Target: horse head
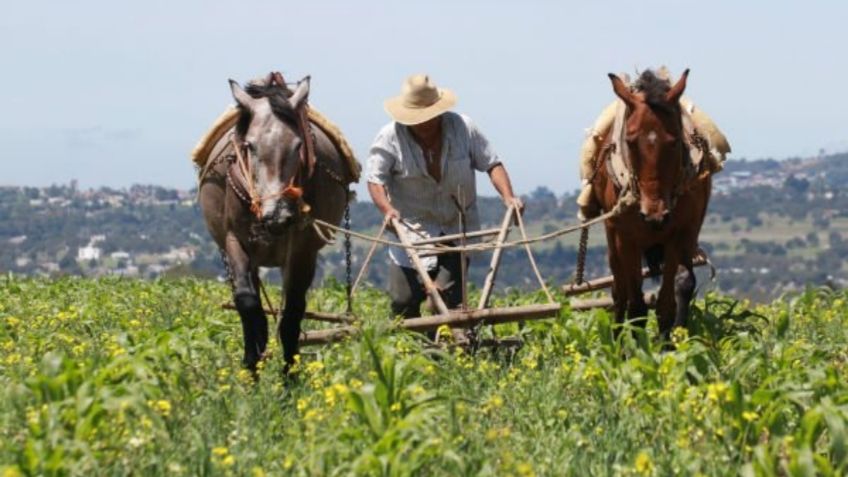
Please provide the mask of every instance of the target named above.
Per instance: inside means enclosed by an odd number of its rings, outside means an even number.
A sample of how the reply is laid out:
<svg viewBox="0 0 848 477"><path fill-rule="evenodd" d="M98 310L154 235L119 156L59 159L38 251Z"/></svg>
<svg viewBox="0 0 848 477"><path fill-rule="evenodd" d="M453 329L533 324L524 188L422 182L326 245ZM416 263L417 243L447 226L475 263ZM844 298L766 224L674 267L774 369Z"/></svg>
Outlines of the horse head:
<svg viewBox="0 0 848 477"><path fill-rule="evenodd" d="M280 233L298 211L298 203L303 193L299 182L302 178L304 137L298 127L298 114L307 102L309 91L309 76L300 81L292 92L273 73L265 80L260 80L249 84L246 92L235 80L230 80L231 91L242 114L236 129L236 147L240 148L239 160L244 162L241 168L250 202L250 208L258 220L272 233Z"/></svg>
<svg viewBox="0 0 848 477"><path fill-rule="evenodd" d="M689 72L688 68L673 86L668 80L657 77L650 69L642 73L632 89L614 74L609 74L614 92L627 106L625 130L626 154L631 168L634 192L639 197L639 213L646 222L658 228L667 223L676 200L676 191L684 179L685 167L684 161L685 155L681 117L679 101L685 89Z"/></svg>

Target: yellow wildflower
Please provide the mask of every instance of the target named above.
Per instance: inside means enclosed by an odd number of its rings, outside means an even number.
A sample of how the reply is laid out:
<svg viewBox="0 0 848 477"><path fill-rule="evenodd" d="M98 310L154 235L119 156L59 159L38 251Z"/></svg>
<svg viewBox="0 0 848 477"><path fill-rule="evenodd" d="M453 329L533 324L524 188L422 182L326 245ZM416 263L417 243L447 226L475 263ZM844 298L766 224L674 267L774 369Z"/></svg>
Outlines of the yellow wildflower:
<svg viewBox="0 0 848 477"><path fill-rule="evenodd" d="M170 402L166 400L158 400L156 401L148 401L148 406L152 407L156 411L165 417L169 416L171 411L172 407Z"/></svg>
<svg viewBox="0 0 848 477"><path fill-rule="evenodd" d="M251 372L246 369L240 369L237 373L237 378L241 383L245 384L249 384L253 383L253 378Z"/></svg>
<svg viewBox="0 0 848 477"><path fill-rule="evenodd" d="M211 452L214 456L221 457L225 456L229 454L229 451L227 447L214 447Z"/></svg>
<svg viewBox="0 0 848 477"><path fill-rule="evenodd" d="M756 412L750 411L746 411L742 413L742 415L743 419L748 422L752 422L758 418L759 416Z"/></svg>
<svg viewBox="0 0 848 477"><path fill-rule="evenodd" d="M499 438L508 438L511 434L511 429L508 427L504 427L502 428L493 428L488 430L485 436L487 441L493 441Z"/></svg>
<svg viewBox="0 0 848 477"><path fill-rule="evenodd" d="M504 402L502 398L498 395L492 395L483 405L483 410L487 412L493 410L499 409L503 406Z"/></svg>
<svg viewBox="0 0 848 477"><path fill-rule="evenodd" d="M323 417L318 410L313 408L314 409L308 409L304 415L303 418L304 421L318 421L322 420Z"/></svg>
<svg viewBox="0 0 848 477"><path fill-rule="evenodd" d="M729 393L729 388L726 383L722 382L716 383L710 383L707 388L707 398L711 401L715 402L719 402L723 397L726 401L726 397Z"/></svg>
<svg viewBox="0 0 848 477"><path fill-rule="evenodd" d="M526 462L522 463L519 463L516 467L517 474L522 477L535 477L535 472L531 464Z"/></svg>
<svg viewBox="0 0 848 477"><path fill-rule="evenodd" d="M644 476L651 475L654 470L654 466L651 458L649 454L645 451L641 451L636 457L634 464L634 467L637 473Z"/></svg>
<svg viewBox="0 0 848 477"><path fill-rule="evenodd" d="M17 466L11 466L9 467L4 467L2 473L2 477L22 477L23 475Z"/></svg>
<svg viewBox="0 0 848 477"><path fill-rule="evenodd" d="M313 361L309 363L308 363L305 368L308 374L315 374L319 372L324 369L324 365L323 362L319 361Z"/></svg>
<svg viewBox="0 0 848 477"><path fill-rule="evenodd" d="M688 329L681 327L677 327L672 331L671 336L672 342L676 345L681 343L687 339L688 339Z"/></svg>

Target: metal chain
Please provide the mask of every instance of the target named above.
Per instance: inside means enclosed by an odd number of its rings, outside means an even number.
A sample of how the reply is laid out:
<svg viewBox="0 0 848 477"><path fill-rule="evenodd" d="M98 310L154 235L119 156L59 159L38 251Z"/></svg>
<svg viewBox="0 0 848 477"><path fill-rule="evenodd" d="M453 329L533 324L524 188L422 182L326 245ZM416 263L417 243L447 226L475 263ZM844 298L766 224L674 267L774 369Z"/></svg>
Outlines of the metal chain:
<svg viewBox="0 0 848 477"><path fill-rule="evenodd" d="M575 273L575 284L579 285L584 282L585 264L586 255L587 251L589 228L587 227L581 229L578 252L576 272Z"/></svg>
<svg viewBox="0 0 848 477"><path fill-rule="evenodd" d="M227 280L233 292L235 291L235 286L234 279L228 257L224 249L223 248L219 248L220 257L225 270Z"/></svg>
<svg viewBox="0 0 848 477"><path fill-rule="evenodd" d="M351 236L350 232L351 228L350 221L350 192L348 188L348 195L344 215L345 240L344 244L346 265L346 287L347 313L351 315L353 311L352 294L352 265L351 242Z"/></svg>

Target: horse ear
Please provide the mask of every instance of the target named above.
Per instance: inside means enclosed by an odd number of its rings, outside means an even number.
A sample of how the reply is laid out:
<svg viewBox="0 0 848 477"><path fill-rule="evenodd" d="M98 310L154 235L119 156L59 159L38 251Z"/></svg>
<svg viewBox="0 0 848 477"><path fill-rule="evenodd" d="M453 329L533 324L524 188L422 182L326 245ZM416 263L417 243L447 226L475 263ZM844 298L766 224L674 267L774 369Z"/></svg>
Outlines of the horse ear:
<svg viewBox="0 0 848 477"><path fill-rule="evenodd" d="M256 100L244 91L238 83L234 80L230 79L229 81L232 94L237 103L241 106L251 111L253 110Z"/></svg>
<svg viewBox="0 0 848 477"><path fill-rule="evenodd" d="M671 88L666 95L666 101L673 104L677 103L685 90L688 76L690 70L687 68L683 73L679 79Z"/></svg>
<svg viewBox="0 0 848 477"><path fill-rule="evenodd" d="M279 86L285 88L285 81L282 75L279 71L275 71L270 74L269 84Z"/></svg>
<svg viewBox="0 0 848 477"><path fill-rule="evenodd" d="M632 108L634 102L632 93L629 87L625 84L623 80L614 74L609 72L608 76L612 83L613 89L615 93L627 106Z"/></svg>
<svg viewBox="0 0 848 477"><path fill-rule="evenodd" d="M299 82L293 94L289 99L291 106L296 110L300 108L307 101L309 93L311 76L307 76Z"/></svg>

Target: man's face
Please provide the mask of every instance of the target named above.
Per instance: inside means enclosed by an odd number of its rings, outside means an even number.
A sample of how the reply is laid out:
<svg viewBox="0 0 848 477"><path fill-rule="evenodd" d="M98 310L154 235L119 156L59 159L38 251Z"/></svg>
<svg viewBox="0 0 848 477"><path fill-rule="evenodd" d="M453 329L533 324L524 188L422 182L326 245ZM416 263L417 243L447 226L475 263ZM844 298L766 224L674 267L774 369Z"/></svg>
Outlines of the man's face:
<svg viewBox="0 0 848 477"><path fill-rule="evenodd" d="M410 126L417 137L431 137L439 131L441 123L442 116L439 115L423 123L418 124Z"/></svg>

